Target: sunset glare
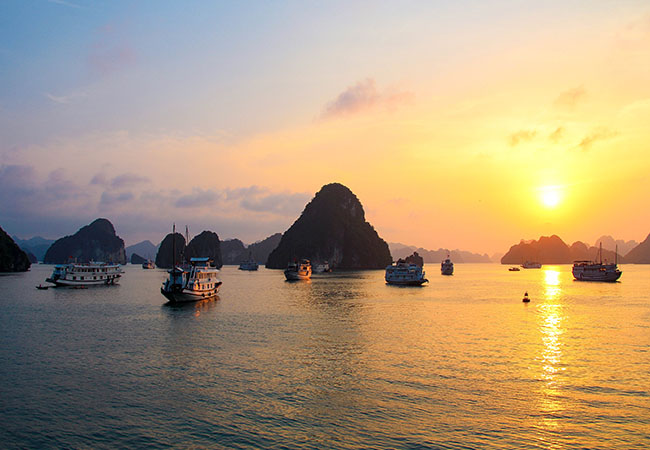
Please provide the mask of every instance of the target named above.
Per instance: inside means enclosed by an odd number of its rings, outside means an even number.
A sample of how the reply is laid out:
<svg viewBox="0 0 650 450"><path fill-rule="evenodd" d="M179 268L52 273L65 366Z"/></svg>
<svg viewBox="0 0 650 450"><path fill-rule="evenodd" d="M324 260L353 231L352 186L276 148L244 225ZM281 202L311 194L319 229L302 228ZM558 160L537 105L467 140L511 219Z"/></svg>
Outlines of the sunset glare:
<svg viewBox="0 0 650 450"><path fill-rule="evenodd" d="M553 208L557 207L560 202L560 193L557 187L546 187L541 190L541 199L543 204L548 208Z"/></svg>

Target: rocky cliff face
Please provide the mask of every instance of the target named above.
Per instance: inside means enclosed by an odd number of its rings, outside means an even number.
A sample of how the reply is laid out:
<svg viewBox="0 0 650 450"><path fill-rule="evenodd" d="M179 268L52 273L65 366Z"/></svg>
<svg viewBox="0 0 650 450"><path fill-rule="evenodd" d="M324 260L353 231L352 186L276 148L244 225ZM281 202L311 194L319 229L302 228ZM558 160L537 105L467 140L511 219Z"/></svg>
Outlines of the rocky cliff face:
<svg viewBox="0 0 650 450"><path fill-rule="evenodd" d="M193 257L208 257L213 261L213 265L218 268L221 268L223 264L222 259L220 243L218 235L216 233L209 231L204 231L193 238L187 246L185 250L185 258L188 260Z"/></svg>
<svg viewBox="0 0 650 450"><path fill-rule="evenodd" d="M0 229L0 272L21 272L29 270L31 264L27 255L13 240L1 227Z"/></svg>
<svg viewBox="0 0 650 450"><path fill-rule="evenodd" d="M650 264L650 233L647 238L637 246L628 252L625 257L625 263L644 264Z"/></svg>
<svg viewBox="0 0 650 450"><path fill-rule="evenodd" d="M224 264L239 264L252 258L253 260L263 264L267 261L270 254L278 245L283 234L277 233L261 241L252 244L247 247L238 239L228 240L221 242L221 249L222 259Z"/></svg>
<svg viewBox="0 0 650 450"><path fill-rule="evenodd" d="M285 268L290 261L302 258L306 258L316 261L328 261L330 266L335 269L379 269L391 264L392 260L387 243L380 238L372 226L366 221L363 208L357 197L346 187L336 182L323 187L306 207L301 215L283 235L278 246L269 256L266 266L270 268Z"/></svg>
<svg viewBox="0 0 650 450"><path fill-rule="evenodd" d="M99 261L126 264L126 255L124 245L124 241L116 235L115 230L111 222L106 219L100 218L88 225L81 228L78 232L71 236L67 236L54 242L47 251L44 257L44 263L67 263L71 258L78 262Z"/></svg>
<svg viewBox="0 0 650 450"><path fill-rule="evenodd" d="M595 261L599 259L599 248L593 247L589 247L585 244L579 241L573 243L570 247L565 243L556 234L549 237L542 236L539 240L527 242L522 240L519 244L512 246L508 252L501 259L501 264L520 264L526 261L532 261L539 262L543 264L568 264L578 260L590 260ZM602 254L602 259L613 262L617 256L613 251L603 249ZM618 260L619 264L625 262L622 257L618 254Z"/></svg>
<svg viewBox="0 0 650 450"><path fill-rule="evenodd" d="M159 247L155 261L155 265L160 268L171 269L174 261L178 264L182 264L182 260L185 250L186 243L184 237L179 233L174 234L170 233L164 238ZM173 255L174 246L175 242L175 250Z"/></svg>

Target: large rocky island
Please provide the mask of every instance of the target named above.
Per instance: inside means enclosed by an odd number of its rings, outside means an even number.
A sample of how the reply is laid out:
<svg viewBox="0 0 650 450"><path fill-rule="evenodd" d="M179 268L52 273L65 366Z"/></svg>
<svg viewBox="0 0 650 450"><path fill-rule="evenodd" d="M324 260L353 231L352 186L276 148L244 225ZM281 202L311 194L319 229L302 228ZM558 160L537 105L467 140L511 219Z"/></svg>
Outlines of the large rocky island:
<svg viewBox="0 0 650 450"><path fill-rule="evenodd" d="M208 257L213 261L213 265L218 268L222 267L221 247L218 235L210 231L204 231L196 236L186 245L186 240L180 233L168 234L161 243L155 261L155 265L160 268L172 268L174 261L178 264L189 261L191 257Z"/></svg>
<svg viewBox="0 0 650 450"><path fill-rule="evenodd" d="M379 269L391 264L392 260L388 245L365 219L365 213L359 200L348 188L338 183L333 183L324 186L306 206L302 214L283 235L278 246L269 256L266 267L278 269L286 267L289 262L303 258L309 259L313 262L329 262L330 267L337 269Z"/></svg>
<svg viewBox="0 0 650 450"><path fill-rule="evenodd" d="M282 237L282 233L276 233L261 241L253 243L246 247L241 240L237 239L226 240L221 242L221 251L223 264L239 264L250 259L265 264L270 254L278 245Z"/></svg>
<svg viewBox="0 0 650 450"><path fill-rule="evenodd" d="M637 246L628 252L625 256L625 263L644 264L650 264L650 233L647 238Z"/></svg>
<svg viewBox="0 0 650 450"><path fill-rule="evenodd" d="M47 251L44 257L44 262L50 264L66 263L72 259L78 262L98 261L127 264L124 242L116 233L112 224L108 219L100 218L83 227L73 235L64 237L54 242Z"/></svg>
<svg viewBox="0 0 650 450"><path fill-rule="evenodd" d="M595 261L599 259L599 248L592 246L590 247L582 242L578 241L569 246L557 235L543 236L536 240L526 241L522 240L519 244L513 245L510 249L501 259L501 264L521 264L526 261L532 261L539 262L543 264L568 264L578 260L588 260ZM602 249L602 259L613 262L618 258L619 263L626 262L621 255L616 255L613 251Z"/></svg>
<svg viewBox="0 0 650 450"><path fill-rule="evenodd" d="M0 229L0 272L21 272L29 270L31 263L27 255L14 241L1 227Z"/></svg>

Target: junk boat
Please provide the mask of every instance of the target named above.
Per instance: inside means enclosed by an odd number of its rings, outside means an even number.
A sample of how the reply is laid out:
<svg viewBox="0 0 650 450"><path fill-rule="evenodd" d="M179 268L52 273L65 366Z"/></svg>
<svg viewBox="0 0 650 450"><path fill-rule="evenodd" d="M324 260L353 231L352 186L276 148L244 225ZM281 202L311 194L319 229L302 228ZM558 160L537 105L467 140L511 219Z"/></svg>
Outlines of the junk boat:
<svg viewBox="0 0 650 450"><path fill-rule="evenodd" d="M106 263L100 262L91 262L87 263L79 263L61 264L55 265L52 275L44 281L60 286L70 286L68 287L99 285L113 285L118 283L123 273L124 273L119 264Z"/></svg>
<svg viewBox="0 0 650 450"><path fill-rule="evenodd" d="M286 280L290 281L301 280L307 280L311 278L312 271L312 267L309 260L304 259L299 263L293 262L288 265L287 269L285 269L284 273Z"/></svg>
<svg viewBox="0 0 650 450"><path fill-rule="evenodd" d="M526 261L521 265L522 268L527 269L537 269L542 267L542 264L538 262Z"/></svg>
<svg viewBox="0 0 650 450"><path fill-rule="evenodd" d="M397 263L386 267L385 278L386 283L392 285L398 285L419 286L428 281L425 277L425 273L420 266L413 264L409 264L402 262Z"/></svg>
<svg viewBox="0 0 650 450"><path fill-rule="evenodd" d="M617 246L615 251L616 257L614 264L603 264L602 259L602 242L599 251L599 262L591 261L575 261L572 270L573 275L576 280L585 281L593 281L614 282L618 280L622 273L617 266Z"/></svg>
<svg viewBox="0 0 650 450"><path fill-rule="evenodd" d="M259 266L258 262L253 259L252 252L251 253L250 251L248 260L240 263L239 268L239 270L253 271L257 271L259 267Z"/></svg>
<svg viewBox="0 0 650 450"><path fill-rule="evenodd" d="M446 259L441 263L441 274L444 275L452 275L454 270L454 266L448 255Z"/></svg>
<svg viewBox="0 0 650 450"><path fill-rule="evenodd" d="M211 265L211 260L206 257L201 258L191 258L189 267L185 268L180 266L174 266L169 272L169 277L163 284L161 288L161 293L168 299L170 303L181 303L214 298L217 294L219 288L222 283L218 276L219 270Z"/></svg>

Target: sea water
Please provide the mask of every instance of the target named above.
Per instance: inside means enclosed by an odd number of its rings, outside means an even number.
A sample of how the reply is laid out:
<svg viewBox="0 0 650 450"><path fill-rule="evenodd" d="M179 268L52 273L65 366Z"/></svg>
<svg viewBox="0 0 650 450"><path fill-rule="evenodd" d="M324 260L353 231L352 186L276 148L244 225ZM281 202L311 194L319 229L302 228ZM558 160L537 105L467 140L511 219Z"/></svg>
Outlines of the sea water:
<svg viewBox="0 0 650 450"><path fill-rule="evenodd" d="M383 271L337 272L315 276L308 282L285 282L282 271L262 269L247 273L228 265L220 273L223 283L218 299L177 307L166 306L159 290L166 272L128 265L120 286L71 289L35 290L51 272L53 266L35 265L28 273L0 275L0 448L327 448L556 449L571 448L612 449L650 448L650 266L623 265L619 283L574 282L568 265L510 272L502 265L456 264L454 276L441 276L437 264L425 266L430 282L423 287L395 287L384 284ZM532 301L527 305L521 301L526 290Z"/></svg>

